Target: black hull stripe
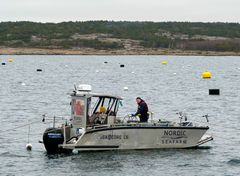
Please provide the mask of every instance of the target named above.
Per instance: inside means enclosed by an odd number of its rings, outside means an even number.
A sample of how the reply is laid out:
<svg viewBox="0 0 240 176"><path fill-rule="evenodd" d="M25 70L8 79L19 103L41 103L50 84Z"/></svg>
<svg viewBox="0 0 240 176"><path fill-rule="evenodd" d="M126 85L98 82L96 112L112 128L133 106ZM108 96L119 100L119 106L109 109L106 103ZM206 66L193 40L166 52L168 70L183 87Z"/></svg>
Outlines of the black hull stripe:
<svg viewBox="0 0 240 176"><path fill-rule="evenodd" d="M84 146L77 146L74 148L104 148L102 149L107 148L119 148L119 146L114 146L116 145L112 146L106 145L95 146L97 145L90 146L92 145L88 145Z"/></svg>
<svg viewBox="0 0 240 176"><path fill-rule="evenodd" d="M87 131L86 134L88 133L92 133L101 131L116 130L134 129L164 129L168 130L169 129L184 130L207 130L209 129L208 125L207 127L159 127L153 126L149 127L145 126L146 127L140 126L142 127L138 126L139 127L135 126L130 126L132 127L109 127L105 128L91 129L91 131Z"/></svg>

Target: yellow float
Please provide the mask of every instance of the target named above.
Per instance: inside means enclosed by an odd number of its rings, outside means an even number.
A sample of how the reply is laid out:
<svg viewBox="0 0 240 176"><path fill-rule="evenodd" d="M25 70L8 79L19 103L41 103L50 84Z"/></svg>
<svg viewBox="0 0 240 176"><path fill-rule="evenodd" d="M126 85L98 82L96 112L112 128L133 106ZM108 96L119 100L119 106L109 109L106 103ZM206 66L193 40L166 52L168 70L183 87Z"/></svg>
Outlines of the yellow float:
<svg viewBox="0 0 240 176"><path fill-rule="evenodd" d="M202 78L207 79L211 78L211 72L203 72L202 74Z"/></svg>
<svg viewBox="0 0 240 176"><path fill-rule="evenodd" d="M167 64L167 61L162 61L162 64L165 65Z"/></svg>

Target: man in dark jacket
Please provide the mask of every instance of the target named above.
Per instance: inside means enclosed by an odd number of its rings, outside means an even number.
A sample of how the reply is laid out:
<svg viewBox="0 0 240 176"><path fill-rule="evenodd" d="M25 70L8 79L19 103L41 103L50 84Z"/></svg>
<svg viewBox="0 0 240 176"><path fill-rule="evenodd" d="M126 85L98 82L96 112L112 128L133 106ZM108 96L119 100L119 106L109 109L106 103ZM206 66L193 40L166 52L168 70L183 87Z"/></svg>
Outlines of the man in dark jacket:
<svg viewBox="0 0 240 176"><path fill-rule="evenodd" d="M135 112L135 116L139 116L140 120L140 122L147 122L149 117L148 111L148 107L145 101L139 97L138 98L137 96L136 101L138 105L138 108L136 114Z"/></svg>

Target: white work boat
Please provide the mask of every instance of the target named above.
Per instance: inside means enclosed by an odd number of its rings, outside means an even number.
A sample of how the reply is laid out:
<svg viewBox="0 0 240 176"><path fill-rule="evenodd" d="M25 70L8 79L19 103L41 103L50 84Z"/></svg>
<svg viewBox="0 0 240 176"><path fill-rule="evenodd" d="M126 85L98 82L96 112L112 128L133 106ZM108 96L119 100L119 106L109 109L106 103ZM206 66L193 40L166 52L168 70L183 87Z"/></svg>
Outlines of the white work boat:
<svg viewBox="0 0 240 176"><path fill-rule="evenodd" d="M181 119L180 122L173 122L149 119L149 122L145 123L140 123L137 118L139 117L126 116L122 118L117 117L118 108L121 103L122 98L117 96L98 94L91 93L91 85L80 85L71 95L71 117L68 122L66 122L59 127L54 127L46 129L43 135L43 142L48 153L67 152L74 150L81 151L113 150L145 149L176 148L190 148L198 146L214 139L213 137L204 133L210 128L207 126L199 126L195 125L191 122Z"/></svg>

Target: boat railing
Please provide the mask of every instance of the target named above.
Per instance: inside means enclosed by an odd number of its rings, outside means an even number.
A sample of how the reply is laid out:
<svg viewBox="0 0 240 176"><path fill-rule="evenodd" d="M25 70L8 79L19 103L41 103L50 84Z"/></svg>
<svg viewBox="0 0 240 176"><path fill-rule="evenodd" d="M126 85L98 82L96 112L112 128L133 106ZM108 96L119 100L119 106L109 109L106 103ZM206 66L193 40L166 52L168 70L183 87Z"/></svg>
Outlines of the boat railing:
<svg viewBox="0 0 240 176"><path fill-rule="evenodd" d="M193 123L188 121L183 121L185 122L181 122L180 125L181 126L185 126L185 127L189 126L193 126Z"/></svg>
<svg viewBox="0 0 240 176"><path fill-rule="evenodd" d="M42 117L42 122L45 123L47 122L45 121L51 122L54 129L56 126L60 126L65 123L66 125L68 122L69 117L59 116L54 115L53 117L48 116L45 114L43 114Z"/></svg>
<svg viewBox="0 0 240 176"><path fill-rule="evenodd" d="M123 122L131 123L135 123L139 122L139 120L137 116L130 114L128 114L123 117Z"/></svg>

